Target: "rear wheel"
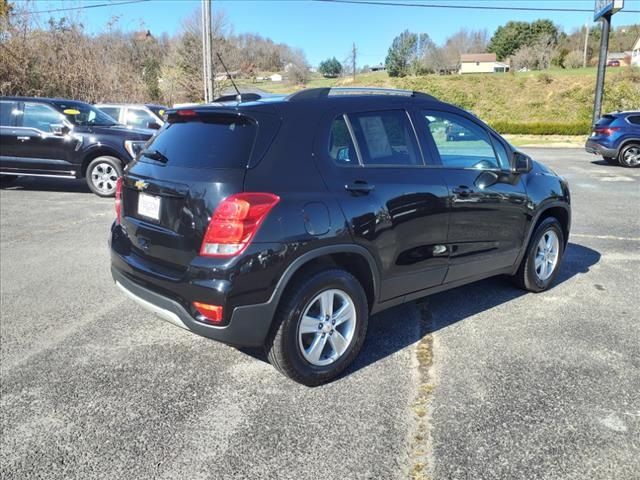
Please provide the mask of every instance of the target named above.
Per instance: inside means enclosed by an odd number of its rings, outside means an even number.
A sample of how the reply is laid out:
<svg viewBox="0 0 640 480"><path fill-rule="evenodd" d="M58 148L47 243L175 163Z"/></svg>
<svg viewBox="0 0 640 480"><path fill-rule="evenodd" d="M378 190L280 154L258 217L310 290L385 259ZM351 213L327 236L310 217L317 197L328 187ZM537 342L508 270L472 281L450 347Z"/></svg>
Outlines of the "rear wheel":
<svg viewBox="0 0 640 480"><path fill-rule="evenodd" d="M101 197L111 197L115 195L117 178L122 175L122 165L119 159L109 156L102 156L96 158L89 163L86 173L86 180L88 185L92 192Z"/></svg>
<svg viewBox="0 0 640 480"><path fill-rule="evenodd" d="M558 272L564 251L564 237L561 223L554 217L548 217L538 225L531 239L526 253L517 272L514 276L514 281L519 287L532 292L540 292L548 289L553 284Z"/></svg>
<svg viewBox="0 0 640 480"><path fill-rule="evenodd" d="M360 351L366 335L368 320L368 308L366 296L359 282L349 273L340 269L329 269L312 274L299 286L285 294L274 319L275 331L266 346L268 357L272 365L285 375L297 382L310 386L315 386L326 382L336 377L350 364Z"/></svg>
<svg viewBox="0 0 640 480"><path fill-rule="evenodd" d="M629 168L636 168L640 167L640 144L635 143L627 145L621 149L618 157L618 161L621 166Z"/></svg>

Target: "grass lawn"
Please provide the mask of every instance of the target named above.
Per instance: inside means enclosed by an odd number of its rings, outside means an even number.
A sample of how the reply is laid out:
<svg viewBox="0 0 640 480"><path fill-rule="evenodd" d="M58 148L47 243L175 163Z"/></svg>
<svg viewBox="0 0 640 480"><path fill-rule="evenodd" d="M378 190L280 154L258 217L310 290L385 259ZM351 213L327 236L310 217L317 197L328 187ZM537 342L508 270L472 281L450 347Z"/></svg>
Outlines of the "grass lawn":
<svg viewBox="0 0 640 480"><path fill-rule="evenodd" d="M516 147L547 147L570 148L583 148L587 137L583 136L548 135L523 135L503 134L504 138Z"/></svg>
<svg viewBox="0 0 640 480"><path fill-rule="evenodd" d="M359 74L354 82L350 77L327 79L318 74L312 75L305 88L340 86L386 87L422 91L473 112L489 124L496 122L517 124L542 122L558 124L589 124L592 114L596 69L591 68L570 70L552 69L542 72L491 74L452 75L445 76L431 75L396 78L389 77L386 72L375 72ZM637 109L640 105L640 68L612 68L607 71L605 93L604 112L622 109ZM258 82L242 84L246 87L262 89L269 92L284 94L304 88L286 83ZM578 140L569 140L561 143L576 143Z"/></svg>

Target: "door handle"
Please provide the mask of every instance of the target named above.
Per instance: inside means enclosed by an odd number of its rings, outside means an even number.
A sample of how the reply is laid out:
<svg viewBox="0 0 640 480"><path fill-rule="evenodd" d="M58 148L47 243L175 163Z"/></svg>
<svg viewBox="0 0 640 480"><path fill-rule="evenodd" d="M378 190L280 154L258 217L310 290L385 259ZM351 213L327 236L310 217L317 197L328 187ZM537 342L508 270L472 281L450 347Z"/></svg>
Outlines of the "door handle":
<svg viewBox="0 0 640 480"><path fill-rule="evenodd" d="M370 185L364 181L359 181L357 180L353 182L345 185L345 189L348 191L360 193L364 193L368 194L375 189L375 185Z"/></svg>
<svg viewBox="0 0 640 480"><path fill-rule="evenodd" d="M470 196L473 192L474 191L470 188L466 186L465 187L464 185L453 188L452 192L460 197L466 197Z"/></svg>
<svg viewBox="0 0 640 480"><path fill-rule="evenodd" d="M29 136L17 136L17 139L21 141L26 141L31 139L31 137Z"/></svg>

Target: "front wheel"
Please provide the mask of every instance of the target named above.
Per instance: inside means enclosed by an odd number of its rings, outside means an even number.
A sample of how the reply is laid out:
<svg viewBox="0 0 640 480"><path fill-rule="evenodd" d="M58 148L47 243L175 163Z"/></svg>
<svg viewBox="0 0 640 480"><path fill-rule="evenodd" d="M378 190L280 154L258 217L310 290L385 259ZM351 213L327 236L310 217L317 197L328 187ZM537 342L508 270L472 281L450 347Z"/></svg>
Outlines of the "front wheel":
<svg viewBox="0 0 640 480"><path fill-rule="evenodd" d="M365 339L368 322L368 306L366 296L360 283L349 273L340 269L328 269L313 274L297 287L285 294L274 319L274 333L266 345L267 353L270 363L282 373L297 382L309 386L314 386L325 383L339 375L353 360L359 352Z"/></svg>
<svg viewBox="0 0 640 480"><path fill-rule="evenodd" d="M101 197L112 197L115 195L117 179L122 175L122 165L119 159L109 156L102 156L96 158L89 163L86 173L86 179L88 186L92 192Z"/></svg>
<svg viewBox="0 0 640 480"><path fill-rule="evenodd" d="M564 237L562 227L559 221L553 217L548 217L539 224L532 236L526 253L517 272L514 276L514 281L519 287L532 292L541 292L548 289L553 283L558 273L564 251Z"/></svg>
<svg viewBox="0 0 640 480"><path fill-rule="evenodd" d="M621 149L618 157L618 161L621 166L629 168L636 168L640 167L640 144L630 144Z"/></svg>

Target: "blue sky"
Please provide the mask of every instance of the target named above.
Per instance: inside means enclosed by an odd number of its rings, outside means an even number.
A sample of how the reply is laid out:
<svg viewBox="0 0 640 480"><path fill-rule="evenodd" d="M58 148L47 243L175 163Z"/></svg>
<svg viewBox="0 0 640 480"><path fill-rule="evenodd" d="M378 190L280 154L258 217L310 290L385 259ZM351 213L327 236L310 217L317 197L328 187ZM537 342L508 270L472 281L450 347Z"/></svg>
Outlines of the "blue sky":
<svg viewBox="0 0 640 480"><path fill-rule="evenodd" d="M447 37L461 28L476 29L487 29L490 35L500 25L510 20L531 21L540 18L549 18L569 32L591 20L593 15L586 13L528 12L459 10L340 4L295 0L263 1L241 0L212 0L213 8L225 11L235 33L254 32L304 50L310 63L316 66L321 60L334 55L341 61L348 56L352 41L356 43L359 53L359 64L374 64L384 61L387 50L394 37L405 29L416 32L426 32L438 43L442 43ZM181 20L200 8L200 0L151 0L143 3L81 10L79 14L91 32L100 31L112 15L121 15L120 26L125 30L150 29L154 35L163 32L174 34L181 29ZM594 0L430 0L423 3L495 6L516 6L593 9ZM106 3L111 0L36 0L29 3L31 10L43 10ZM640 13L618 13L613 18L613 25L640 23ZM640 10L640 0L625 0L625 9ZM410 4L421 0L405 0ZM60 16L72 12L52 14Z"/></svg>

